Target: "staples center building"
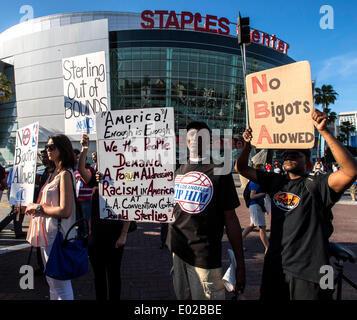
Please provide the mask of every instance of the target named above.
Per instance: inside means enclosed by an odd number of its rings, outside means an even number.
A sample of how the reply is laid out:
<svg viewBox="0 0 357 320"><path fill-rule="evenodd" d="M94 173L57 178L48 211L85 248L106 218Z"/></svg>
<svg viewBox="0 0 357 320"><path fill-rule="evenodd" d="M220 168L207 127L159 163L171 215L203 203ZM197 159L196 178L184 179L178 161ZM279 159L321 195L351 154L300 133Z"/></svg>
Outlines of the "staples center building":
<svg viewBox="0 0 357 320"><path fill-rule="evenodd" d="M110 83L108 91L111 109L143 108L148 107L175 107L175 130L183 128L192 120L204 120L211 128L232 129L235 136L242 132L245 126L245 111L241 52L236 37L236 24L223 17L199 13L149 10L140 13L108 12L92 12L57 14L33 19L11 27L0 34L0 69L12 82L13 95L7 103L0 104L0 162L8 164L13 162L16 129L37 121L40 123L39 143L41 148L50 134L64 133L64 105L61 58L105 50L108 76ZM289 45L274 35L270 35L259 30L251 29L251 44L246 48L248 73L254 72L294 62L287 54ZM79 147L78 137L71 137Z"/></svg>

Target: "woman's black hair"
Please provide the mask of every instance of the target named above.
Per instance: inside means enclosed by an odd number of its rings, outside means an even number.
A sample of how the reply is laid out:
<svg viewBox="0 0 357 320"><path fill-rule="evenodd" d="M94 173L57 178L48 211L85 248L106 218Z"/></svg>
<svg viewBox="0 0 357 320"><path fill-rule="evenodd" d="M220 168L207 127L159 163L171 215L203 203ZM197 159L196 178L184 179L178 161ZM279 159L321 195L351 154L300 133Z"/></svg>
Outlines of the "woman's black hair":
<svg viewBox="0 0 357 320"><path fill-rule="evenodd" d="M75 157L71 141L69 139L66 135L60 134L50 135L48 141L51 139L56 147L59 151L59 166L58 170L61 171L65 169L74 169L75 161Z"/></svg>

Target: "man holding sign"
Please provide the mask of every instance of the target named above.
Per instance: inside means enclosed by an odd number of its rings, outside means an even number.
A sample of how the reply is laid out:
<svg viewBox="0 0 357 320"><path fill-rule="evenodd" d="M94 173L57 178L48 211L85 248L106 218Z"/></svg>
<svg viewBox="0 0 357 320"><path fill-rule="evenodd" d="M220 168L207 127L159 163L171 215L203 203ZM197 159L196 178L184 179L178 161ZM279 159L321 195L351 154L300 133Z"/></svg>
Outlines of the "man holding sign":
<svg viewBox="0 0 357 320"><path fill-rule="evenodd" d="M326 125L327 115L317 110L313 110L312 117L312 123L328 144L336 160L340 166L340 170L329 174L313 177L306 174L306 166L310 159L310 149L286 149L283 155L283 165L286 175L258 171L248 166L248 160L251 148L251 143L253 139L252 130L249 126L243 134L245 145L237 160L236 169L242 176L260 185L263 192L267 192L272 200L271 213L272 211L270 243L265 257L261 289L261 299L304 300L330 299L332 295L330 290L322 290L319 285L321 277L320 268L324 265L329 265L328 248L328 240L333 230L331 222L332 216L331 208L339 199L343 193L353 182L357 176L357 163L351 155L329 131Z"/></svg>

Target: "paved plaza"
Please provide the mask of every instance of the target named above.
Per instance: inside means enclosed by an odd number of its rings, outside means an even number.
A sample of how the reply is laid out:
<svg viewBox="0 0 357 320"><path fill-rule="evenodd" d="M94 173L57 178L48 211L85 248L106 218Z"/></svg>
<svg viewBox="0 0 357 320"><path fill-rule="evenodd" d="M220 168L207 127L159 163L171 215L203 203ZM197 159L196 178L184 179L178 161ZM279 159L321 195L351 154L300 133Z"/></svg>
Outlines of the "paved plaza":
<svg viewBox="0 0 357 320"><path fill-rule="evenodd" d="M140 223L136 231L128 235L127 244L125 248L122 266L122 300L175 300L170 273L172 262L168 248L160 249L160 225L152 223ZM34 290L22 290L19 285L20 274L19 270L21 266L26 264L30 249L24 240L15 239L11 223L0 234L0 300L47 300L49 296L47 284L43 276L35 276ZM349 248L357 255L357 201L354 205L346 192L344 198L333 208L335 232L330 240L342 244ZM244 297L248 300L256 300L259 296L259 288L264 256L264 248L259 238L259 231L250 233L244 244L245 250L247 283ZM82 300L95 300L93 273L90 269L88 274L78 279L73 280L73 284L75 299ZM243 228L249 224L249 213L242 197L242 191L237 187L241 202L241 206L236 210ZM227 249L231 247L225 234L223 244L223 271L225 272L229 265L229 259ZM346 263L345 274L357 283L357 264ZM357 292L344 284L343 299L357 300ZM8 203L1 203L0 210L0 220L10 211ZM31 264L36 267L36 253L34 249L31 260ZM24 232L27 228L29 219L27 216L24 221ZM267 228L270 229L270 216L267 216ZM227 292L226 299L231 299L232 295Z"/></svg>

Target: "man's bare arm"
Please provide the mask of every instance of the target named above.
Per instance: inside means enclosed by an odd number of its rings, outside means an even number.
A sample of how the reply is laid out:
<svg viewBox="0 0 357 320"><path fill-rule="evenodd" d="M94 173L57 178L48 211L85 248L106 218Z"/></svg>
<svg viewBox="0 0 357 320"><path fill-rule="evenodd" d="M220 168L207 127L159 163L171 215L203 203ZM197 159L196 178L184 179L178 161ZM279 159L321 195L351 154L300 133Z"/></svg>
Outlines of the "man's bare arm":
<svg viewBox="0 0 357 320"><path fill-rule="evenodd" d="M239 155L235 164L235 170L240 174L251 181L256 182L257 182L257 177L256 170L248 165L248 162L251 149L252 130L251 129L249 125L248 127L243 134L244 144L244 145L243 149Z"/></svg>
<svg viewBox="0 0 357 320"><path fill-rule="evenodd" d="M339 170L329 175L328 184L331 189L339 193L344 191L356 180L357 176L357 162L350 153L329 131L326 126L327 119L327 115L315 109L312 115L313 121L316 128L319 132L324 138L330 149L335 159L340 166L340 170Z"/></svg>
<svg viewBox="0 0 357 320"><path fill-rule="evenodd" d="M243 249L242 230L237 216L235 210L228 210L224 212L224 224L225 222L227 236L231 244L236 260L237 265L236 274L236 290L242 292L244 291L246 278L245 273L245 262L244 258Z"/></svg>
<svg viewBox="0 0 357 320"><path fill-rule="evenodd" d="M89 139L87 135L85 134L84 133L80 142L82 146L82 148L79 159L78 166L78 170L82 178L84 183L88 184L91 181L92 177L92 173L89 169L85 168L86 161L88 148L89 143Z"/></svg>

